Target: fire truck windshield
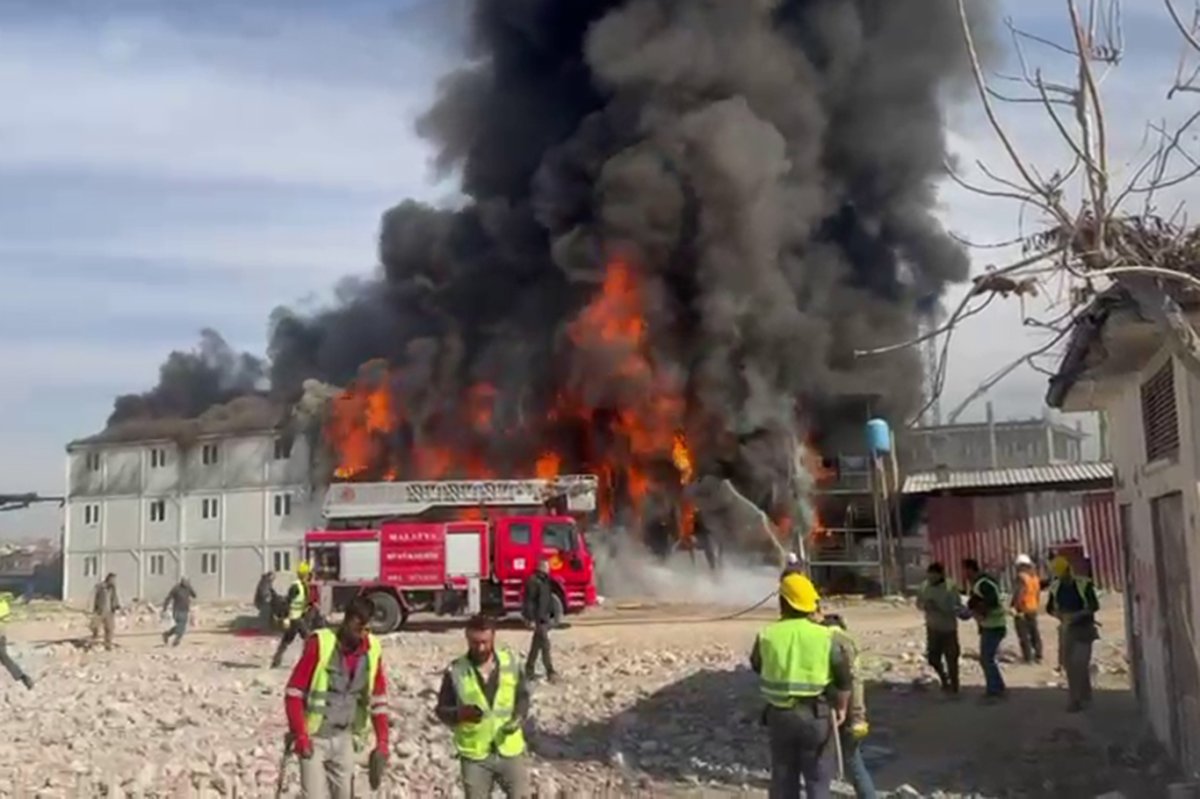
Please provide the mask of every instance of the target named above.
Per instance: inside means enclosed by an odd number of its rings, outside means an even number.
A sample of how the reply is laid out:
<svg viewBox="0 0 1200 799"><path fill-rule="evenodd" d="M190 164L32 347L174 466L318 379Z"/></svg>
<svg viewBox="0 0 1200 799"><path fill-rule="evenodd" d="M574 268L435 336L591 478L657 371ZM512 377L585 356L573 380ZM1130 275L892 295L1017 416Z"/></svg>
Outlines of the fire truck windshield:
<svg viewBox="0 0 1200 799"><path fill-rule="evenodd" d="M543 532L543 546L561 551L573 551L575 539L574 532L574 524L560 522L552 522L545 525Z"/></svg>

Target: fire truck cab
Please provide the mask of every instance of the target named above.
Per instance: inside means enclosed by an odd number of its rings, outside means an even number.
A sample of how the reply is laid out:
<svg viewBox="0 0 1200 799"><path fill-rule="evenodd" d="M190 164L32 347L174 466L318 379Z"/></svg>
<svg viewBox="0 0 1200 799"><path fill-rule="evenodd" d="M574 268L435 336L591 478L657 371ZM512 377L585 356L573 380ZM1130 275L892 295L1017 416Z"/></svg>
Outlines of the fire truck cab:
<svg viewBox="0 0 1200 799"><path fill-rule="evenodd" d="M432 612L442 615L483 612L501 615L521 611L525 583L543 557L549 561L558 618L596 604L594 563L579 525L596 507L597 479L590 474L547 479L426 481L334 484L327 490L323 510L326 527L312 530L305 535L305 552L321 591L322 611L339 611L355 596L366 593L377 605L372 629L379 634L399 629L413 612Z"/></svg>

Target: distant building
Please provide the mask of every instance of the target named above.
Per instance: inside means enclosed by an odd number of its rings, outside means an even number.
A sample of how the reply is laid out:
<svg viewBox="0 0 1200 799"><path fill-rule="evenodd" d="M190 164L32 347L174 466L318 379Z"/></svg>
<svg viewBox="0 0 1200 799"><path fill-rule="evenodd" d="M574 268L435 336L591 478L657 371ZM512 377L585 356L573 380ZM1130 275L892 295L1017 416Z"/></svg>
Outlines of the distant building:
<svg viewBox="0 0 1200 799"><path fill-rule="evenodd" d="M58 546L48 540L43 540L28 544L0 546L0 590L20 595L61 597L62 552Z"/></svg>
<svg viewBox="0 0 1200 799"><path fill-rule="evenodd" d="M1036 419L995 422L989 405L987 421L982 423L960 424L917 428L906 432L899 454L907 473L930 472L940 468L955 470L1010 469L1083 462L1082 444L1088 436L1080 430L1049 419Z"/></svg>
<svg viewBox="0 0 1200 799"><path fill-rule="evenodd" d="M277 410L252 406L238 418L126 424L67 446L67 481L64 517L63 596L69 600L86 600L95 583L109 572L116 573L123 598L141 597L158 603L181 576L189 577L201 599L250 598L259 576L267 570L290 572L299 561L310 488L309 442L303 437L290 438L280 432Z"/></svg>

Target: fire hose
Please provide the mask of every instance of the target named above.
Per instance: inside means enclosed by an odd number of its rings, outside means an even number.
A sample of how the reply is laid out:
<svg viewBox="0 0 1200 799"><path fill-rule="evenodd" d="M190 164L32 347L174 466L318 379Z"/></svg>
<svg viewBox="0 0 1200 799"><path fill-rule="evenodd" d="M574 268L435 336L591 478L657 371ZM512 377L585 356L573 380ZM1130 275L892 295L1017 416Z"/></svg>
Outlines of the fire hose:
<svg viewBox="0 0 1200 799"><path fill-rule="evenodd" d="M654 618L634 619L611 619L588 622L581 622L576 625L582 628L617 626L627 626L639 624L701 624L735 620L760 608L779 594L777 591L772 591L751 605L732 613L723 615L699 618L680 618L658 619Z"/></svg>

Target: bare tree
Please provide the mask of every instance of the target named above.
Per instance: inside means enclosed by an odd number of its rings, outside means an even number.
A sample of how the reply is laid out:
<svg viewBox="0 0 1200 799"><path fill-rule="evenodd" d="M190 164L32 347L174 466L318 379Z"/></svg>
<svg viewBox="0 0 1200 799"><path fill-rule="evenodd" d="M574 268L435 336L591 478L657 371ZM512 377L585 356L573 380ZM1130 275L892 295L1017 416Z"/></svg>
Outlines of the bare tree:
<svg viewBox="0 0 1200 799"><path fill-rule="evenodd" d="M1198 110L1175 125L1147 122L1142 150L1122 173L1114 162L1112 141L1102 88L1109 74L1120 67L1125 50L1120 0L1060 0L1066 37L1063 41L1025 31L1006 19L1019 75L990 75L985 72L964 0L956 0L977 94L989 127L1002 148L1003 163L975 162L978 178L968 177L956 163L945 165L951 181L978 195L1015 204L1022 220L1020 235L1003 244L1020 247L1020 258L1010 265L988 269L942 326L916 340L858 354L879 354L945 335L932 389L940 393L944 379L949 341L955 327L997 295L1020 298L1024 323L1049 330L1049 342L996 371L950 414L949 421L1023 363L1037 367L1035 359L1066 337L1078 312L1101 290L1118 285L1137 303L1143 315L1161 326L1189 368L1200 372L1200 338L1179 305L1181 299L1200 290L1200 232L1188 222L1182 202L1166 212L1159 205L1168 190L1181 186L1200 173L1200 157L1185 147L1200 115ZM1038 107L1066 158L1051 170L1039 166L1019 147L999 109L1014 104ZM1165 94L1200 91L1199 69L1188 72L1189 57L1200 56L1200 4L1187 16L1180 11L1177 0L1164 0L1166 11L1182 37L1185 51L1174 83ZM1054 281L1065 299L1052 320L1029 317L1023 301ZM1069 63L1068 78L1052 78L1029 56L1034 49Z"/></svg>

